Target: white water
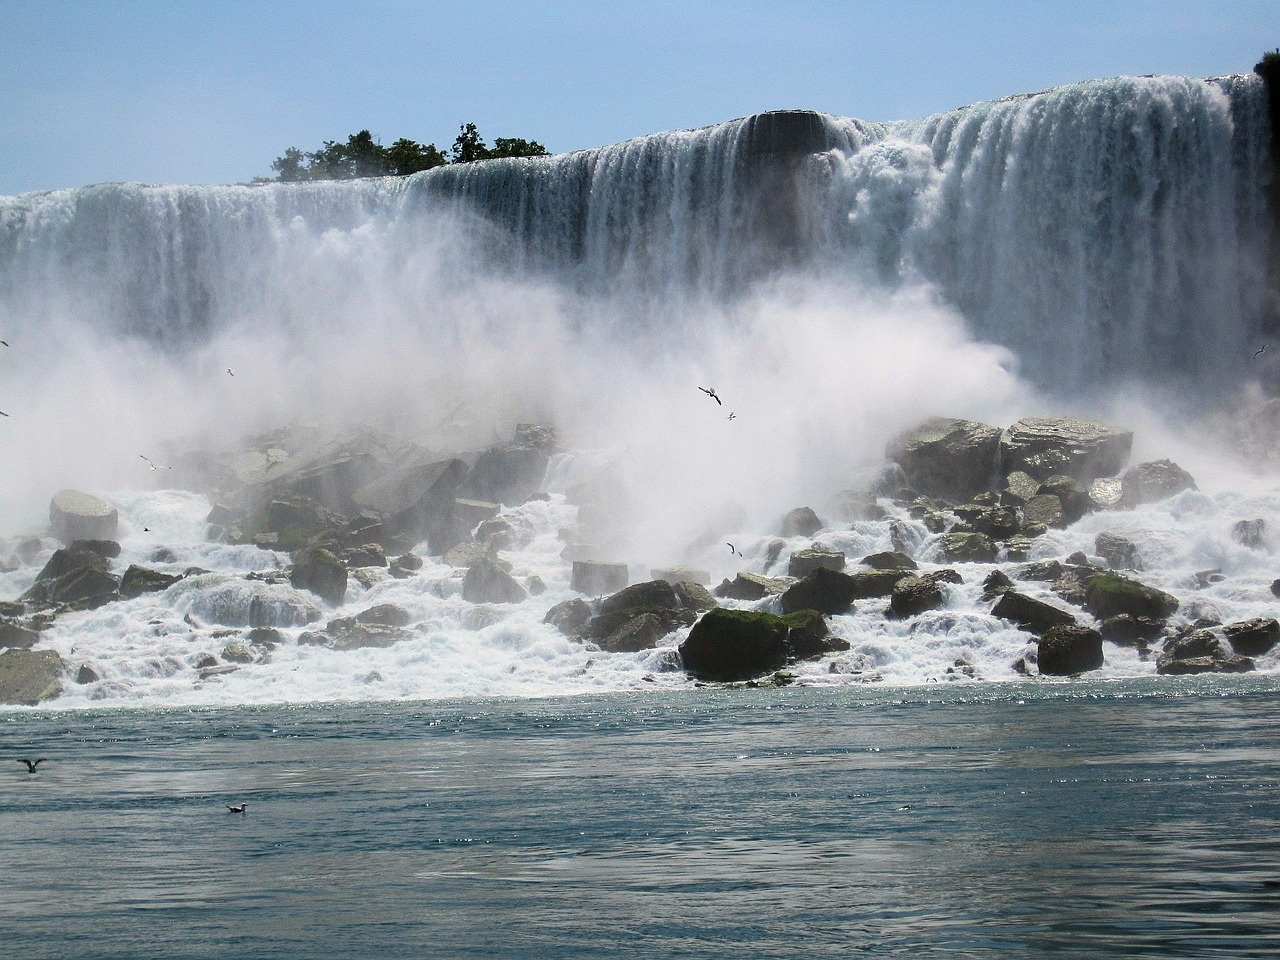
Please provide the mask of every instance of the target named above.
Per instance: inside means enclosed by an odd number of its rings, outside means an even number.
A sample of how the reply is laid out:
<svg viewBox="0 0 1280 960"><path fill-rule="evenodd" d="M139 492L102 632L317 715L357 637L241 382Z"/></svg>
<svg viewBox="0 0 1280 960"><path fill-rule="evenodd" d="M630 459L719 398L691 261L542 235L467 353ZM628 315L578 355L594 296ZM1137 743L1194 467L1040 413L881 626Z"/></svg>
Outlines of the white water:
<svg viewBox="0 0 1280 960"><path fill-rule="evenodd" d="M736 573L721 540L740 545L742 569L760 571L775 521L790 507L809 502L829 523L816 540L858 557L890 547L887 523L841 523L823 510L830 497L876 469L891 433L933 413L1006 424L1036 413L1091 413L1138 430L1138 459L1172 456L1194 473L1204 491L1131 513L1095 515L1038 543L1044 557L1091 549L1098 529L1129 530L1144 552L1143 580L1204 606L1223 622L1274 613L1272 553L1232 544L1231 523L1256 516L1280 530L1273 482L1198 425L1252 381L1269 379L1275 354L1250 362L1262 326L1266 118L1258 79L1129 78L1085 84L887 126L822 117L825 148L802 161L796 201L776 236L751 189L752 120L666 134L582 154L435 171L403 180L223 188L111 185L0 199L1 410L3 536L41 531L50 494L65 485L99 492L122 510L120 572L130 561L177 573L192 565L224 574L281 568L287 556L204 542L205 498L181 491L147 490L139 454L158 455L275 427L292 419L371 423L443 450L474 450L507 436L518 419L556 423L573 455L552 465L552 501L508 509L524 544L505 553L519 577L539 576L548 592L514 607L468 605L459 595L461 573L430 560L416 578L352 585L341 615L390 601L410 610L415 638L385 649L343 652L294 645L295 625L266 660L202 682L195 661L237 639L251 589L288 608L281 589L211 580L64 618L40 641L74 663L91 662L104 679L69 691L59 702L171 703L550 694L685 683L670 667L679 632L654 653L615 656L591 651L540 623L550 605L572 596L558 532L575 521L562 491L612 462L624 478L631 515L619 519L619 555L642 580L649 568L691 562L719 578ZM927 683L962 656L986 679L1007 679L1029 636L989 617L977 600L984 571L964 567L946 609L905 624L886 621L873 601L831 626L856 644L850 654L799 668L808 682ZM1109 645L1108 676L1150 674L1153 665ZM54 543L36 561L0 577L0 598L28 587ZM735 503L739 520L702 553L685 550ZM1221 567L1226 581L1191 592L1193 573ZM715 384L728 407L718 408L694 387ZM931 559L932 542L919 527L921 559Z"/></svg>

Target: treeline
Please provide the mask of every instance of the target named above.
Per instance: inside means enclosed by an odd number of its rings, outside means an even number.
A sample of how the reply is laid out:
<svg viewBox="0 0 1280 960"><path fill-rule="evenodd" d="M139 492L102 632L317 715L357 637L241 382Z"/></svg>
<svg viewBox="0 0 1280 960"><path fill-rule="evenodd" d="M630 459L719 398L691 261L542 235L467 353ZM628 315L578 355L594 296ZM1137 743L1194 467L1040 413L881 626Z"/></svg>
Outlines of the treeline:
<svg viewBox="0 0 1280 960"><path fill-rule="evenodd" d="M496 138L492 147L486 144L474 123L463 124L447 156L433 143L425 145L405 138L398 139L388 147L377 142L368 129L349 136L345 142L326 141L319 151L305 152L292 146L270 164L278 181L342 180L383 176L403 176L451 163L464 163L503 157L545 156L549 153L541 143L520 138Z"/></svg>

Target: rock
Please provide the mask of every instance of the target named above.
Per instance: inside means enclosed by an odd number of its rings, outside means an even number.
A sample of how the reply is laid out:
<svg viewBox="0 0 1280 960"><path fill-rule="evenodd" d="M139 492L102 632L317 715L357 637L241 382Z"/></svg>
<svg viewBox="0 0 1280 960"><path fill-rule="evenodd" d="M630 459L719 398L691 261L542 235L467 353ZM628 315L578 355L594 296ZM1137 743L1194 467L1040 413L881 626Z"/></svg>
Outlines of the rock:
<svg viewBox="0 0 1280 960"><path fill-rule="evenodd" d="M656 568L651 571L654 578L665 580L673 585L684 582L706 585L711 584L711 575L707 570L700 568L681 566L665 568Z"/></svg>
<svg viewBox="0 0 1280 960"><path fill-rule="evenodd" d="M1249 548L1256 549L1263 547L1263 536L1265 529L1265 520L1261 518L1236 521L1232 529L1232 539L1237 543Z"/></svg>
<svg viewBox="0 0 1280 960"><path fill-rule="evenodd" d="M945 605L946 595L940 583L926 577L908 576L899 581L893 589L888 612L894 618L905 619Z"/></svg>
<svg viewBox="0 0 1280 960"><path fill-rule="evenodd" d="M14 619L6 618L0 618L0 648L30 649L40 637L39 631Z"/></svg>
<svg viewBox="0 0 1280 960"><path fill-rule="evenodd" d="M88 567L106 572L109 568L108 562L101 554L91 551L77 549L71 546L56 549L36 577L37 583L55 580L75 571Z"/></svg>
<svg viewBox="0 0 1280 960"><path fill-rule="evenodd" d="M853 600L886 597L890 596L894 588L899 581L912 575L913 571L908 569L893 569L868 572L858 572L851 575Z"/></svg>
<svg viewBox="0 0 1280 960"><path fill-rule="evenodd" d="M1179 602L1173 596L1130 579L1113 573L1102 573L1094 576L1089 580L1085 590L1085 609L1101 620L1122 613L1159 620L1166 619L1178 610Z"/></svg>
<svg viewBox="0 0 1280 960"><path fill-rule="evenodd" d="M875 570L918 570L918 564L908 555L900 551L889 551L872 554L861 559L860 563Z"/></svg>
<svg viewBox="0 0 1280 960"><path fill-rule="evenodd" d="M1005 477L1005 486L1002 492L1002 501L1015 506L1023 506L1040 492L1041 481L1020 470L1014 470Z"/></svg>
<svg viewBox="0 0 1280 960"><path fill-rule="evenodd" d="M467 475L467 465L459 459L425 462L424 456L387 470L355 491L352 500L361 509L371 511L378 515L391 532L416 540L425 535L430 543L433 533L438 541L448 540L458 522L454 516L455 491ZM454 544L441 542L431 549L441 554ZM458 532L458 540L466 534Z"/></svg>
<svg viewBox="0 0 1280 960"><path fill-rule="evenodd" d="M1235 653L1243 656L1256 657L1266 654L1280 641L1280 623L1271 618L1254 618L1249 620L1229 624L1223 627L1223 632Z"/></svg>
<svg viewBox="0 0 1280 960"><path fill-rule="evenodd" d="M480 559L467 569L463 582L462 597L470 603L521 603L528 597L525 589L508 573L490 559Z"/></svg>
<svg viewBox="0 0 1280 960"><path fill-rule="evenodd" d="M355 548L347 549L342 556L342 560L348 568L381 567L388 567L388 561L384 550L381 545L374 543L367 543Z"/></svg>
<svg viewBox="0 0 1280 960"><path fill-rule="evenodd" d="M526 579L525 586L530 596L539 596L546 592L547 588L545 583L540 576L531 574Z"/></svg>
<svg viewBox="0 0 1280 960"><path fill-rule="evenodd" d="M989 489L998 470L1000 432L998 428L973 421L936 417L928 420L898 435L888 444L887 456L901 466L909 486L927 495L960 502Z"/></svg>
<svg viewBox="0 0 1280 960"><path fill-rule="evenodd" d="M498 533L500 529L499 524L504 525L508 534L511 526L505 521L497 520L502 508L501 503L457 497L453 501L454 514L465 529L469 530L476 529L475 539L483 541L487 539L480 531L487 527L489 533Z"/></svg>
<svg viewBox="0 0 1280 960"><path fill-rule="evenodd" d="M606 650L614 652L631 652L650 648L660 639L678 627L692 624L696 618L695 610L686 609L676 587L663 580L653 580L628 587L600 601L598 614L586 623L585 634Z"/></svg>
<svg viewBox="0 0 1280 960"><path fill-rule="evenodd" d="M1083 607L1087 605L1087 591L1088 585L1101 571L1088 566L1073 565L1064 567L1062 575L1054 582L1053 589L1054 593L1069 603Z"/></svg>
<svg viewBox="0 0 1280 960"><path fill-rule="evenodd" d="M543 622L551 625L567 636L574 637L581 635L585 626L591 617L591 610L589 605L580 598L574 598L557 604L550 609L545 616Z"/></svg>
<svg viewBox="0 0 1280 960"><path fill-rule="evenodd" d="M144 593L161 592L184 578L180 575L169 574L135 565L130 565L121 579L119 586L119 594L122 599L131 599Z"/></svg>
<svg viewBox="0 0 1280 960"><path fill-rule="evenodd" d="M1019 535L1008 539L1003 545L1006 557L1013 562L1027 559L1036 545L1034 539L1027 535ZM1044 532L1037 527L1039 536Z"/></svg>
<svg viewBox="0 0 1280 960"><path fill-rule="evenodd" d="M411 616L407 610L397 604L383 603L369 608L355 615L354 619L360 623L396 627L406 627L411 621Z"/></svg>
<svg viewBox="0 0 1280 960"><path fill-rule="evenodd" d="M948 562L979 562L990 563L996 561L997 549L989 537L980 533L949 533L941 536L940 543L943 555Z"/></svg>
<svg viewBox="0 0 1280 960"><path fill-rule="evenodd" d="M1270 591L1274 597L1280 598L1280 579L1278 579L1273 581L1270 587Z"/></svg>
<svg viewBox="0 0 1280 960"><path fill-rule="evenodd" d="M496 560L496 555L494 551L488 544L475 540L468 539L456 544L448 549L441 558L442 562L457 568L466 568L482 559Z"/></svg>
<svg viewBox="0 0 1280 960"><path fill-rule="evenodd" d="M838 571L819 567L797 582L791 585L781 596L782 613L788 614L801 610L814 610L827 615L839 615L850 611L853 605L853 578Z"/></svg>
<svg viewBox="0 0 1280 960"><path fill-rule="evenodd" d="M993 571L984 579L983 584L984 591L981 598L983 602L989 602L1013 588L1013 581L999 569Z"/></svg>
<svg viewBox="0 0 1280 960"><path fill-rule="evenodd" d="M1109 531L1103 531L1095 537L1095 552L1104 559L1112 570L1140 570L1141 566L1138 560L1136 544L1122 535Z"/></svg>
<svg viewBox="0 0 1280 960"><path fill-rule="evenodd" d="M797 579L802 578L815 569L820 567L836 571L843 571L846 561L845 553L838 551L831 551L816 549L802 549L793 552L789 560L788 575Z"/></svg>
<svg viewBox="0 0 1280 960"><path fill-rule="evenodd" d="M886 515L885 511L879 504L873 492L862 490L843 490L836 494L827 506L828 512L843 522L876 521L884 519Z"/></svg>
<svg viewBox="0 0 1280 960"><path fill-rule="evenodd" d="M119 579L98 565L86 565L77 567L55 578L39 580L21 596L20 600L74 605L83 609L90 609L118 599Z"/></svg>
<svg viewBox="0 0 1280 960"><path fill-rule="evenodd" d="M1067 524L1066 515L1059 497L1052 494L1036 494L1023 508L1023 514L1024 522L1028 524L1038 524L1048 528L1064 528Z"/></svg>
<svg viewBox="0 0 1280 960"><path fill-rule="evenodd" d="M87 685L101 680L99 673L88 663L80 665L75 676L75 682L79 685Z"/></svg>
<svg viewBox="0 0 1280 960"><path fill-rule="evenodd" d="M1018 516L1012 508L1004 507L985 506L976 504L966 504L955 507L953 511L968 530L956 532L974 532L983 534L994 540L1004 540L1017 534L1019 530Z"/></svg>
<svg viewBox="0 0 1280 960"><path fill-rule="evenodd" d="M476 461L462 489L463 495L497 503L520 504L540 490L550 456L558 450L558 435L552 426L523 423L517 425L513 439L508 443L485 450Z"/></svg>
<svg viewBox="0 0 1280 960"><path fill-rule="evenodd" d="M1069 565L1082 566L1090 566L1089 558L1082 551L1076 551L1066 557L1064 562Z"/></svg>
<svg viewBox="0 0 1280 960"><path fill-rule="evenodd" d="M707 589L700 583L689 581L682 581L673 585L682 608L702 612L718 606L717 601Z"/></svg>
<svg viewBox="0 0 1280 960"><path fill-rule="evenodd" d="M597 596L618 591L627 585L628 569L626 563L614 563L590 560L574 560L572 564L571 589L580 593Z"/></svg>
<svg viewBox="0 0 1280 960"><path fill-rule="evenodd" d="M1037 495L1052 495L1058 497L1063 515L1063 523L1068 526L1078 521L1090 510L1092 505L1086 488L1075 478L1065 475L1053 475L1042 483L1037 491Z"/></svg>
<svg viewBox="0 0 1280 960"><path fill-rule="evenodd" d="M780 595L793 583L789 578L771 578L749 573L739 573L733 581L724 580L714 592L715 597L743 600L758 600L767 595Z"/></svg>
<svg viewBox="0 0 1280 960"><path fill-rule="evenodd" d="M373 648L384 648L408 638L408 634L401 628L383 624L363 623L353 618L336 618L328 623L323 632L305 632L298 637L299 645L323 646L340 651Z"/></svg>
<svg viewBox="0 0 1280 960"><path fill-rule="evenodd" d="M1005 430L1000 439L1001 467L1006 476L1014 470L1020 470L1041 481L1060 474L1087 483L1096 478L1118 474L1131 453L1133 434L1098 422L1069 417L1024 418Z"/></svg>
<svg viewBox="0 0 1280 960"><path fill-rule="evenodd" d="M1163 655L1157 659L1157 673L1161 675L1186 675L1208 673L1236 673L1249 672L1255 669L1255 664L1250 658L1238 656L1222 657L1203 657L1176 659Z"/></svg>
<svg viewBox="0 0 1280 960"><path fill-rule="evenodd" d="M696 679L727 682L747 680L781 668L786 663L789 626L783 618L766 613L718 608L708 612L694 624L687 639L680 645L679 651L685 670Z"/></svg>
<svg viewBox="0 0 1280 960"><path fill-rule="evenodd" d="M1037 658L1041 675L1069 676L1101 668L1104 661L1102 645L1103 639L1099 632L1090 628L1072 625L1056 625L1048 629L1041 637L1037 646Z"/></svg>
<svg viewBox="0 0 1280 960"><path fill-rule="evenodd" d="M1189 659L1201 657L1219 657L1224 654L1219 637L1212 629L1202 628L1187 631L1172 638L1165 644L1164 653L1175 659Z"/></svg>
<svg viewBox="0 0 1280 960"><path fill-rule="evenodd" d="M245 638L251 646L263 648L269 650L274 648L281 642L282 636L279 630L273 627L265 627L261 626L252 628L246 632Z"/></svg>
<svg viewBox="0 0 1280 960"><path fill-rule="evenodd" d="M177 609L204 622L236 627L271 627L278 628L302 626L319 620L323 614L310 595L283 583L272 583L226 574L214 573L188 576L170 588L166 599Z"/></svg>
<svg viewBox="0 0 1280 960"><path fill-rule="evenodd" d="M1222 573L1220 569L1212 569L1210 570L1198 571L1193 574L1193 580L1195 589L1204 589L1212 585L1225 581L1226 577Z"/></svg>
<svg viewBox="0 0 1280 960"><path fill-rule="evenodd" d="M407 553L389 562L389 571L392 576L398 579L404 579L410 577L423 567L423 560L413 553Z"/></svg>
<svg viewBox="0 0 1280 960"><path fill-rule="evenodd" d="M783 617L789 628L787 640L789 651L788 660L799 661L814 659L850 649L848 641L830 636L828 627L824 618L818 611L808 610L801 610Z"/></svg>
<svg viewBox="0 0 1280 960"><path fill-rule="evenodd" d="M340 605L345 597L348 580L347 567L330 551L321 547L310 547L297 554L289 578L294 587L311 591L332 605Z"/></svg>
<svg viewBox="0 0 1280 960"><path fill-rule="evenodd" d="M1121 478L1121 506L1133 507L1166 499L1186 490L1197 490L1196 484L1190 474L1169 460L1161 460L1136 465L1125 471Z"/></svg>
<svg viewBox="0 0 1280 960"><path fill-rule="evenodd" d="M1164 622L1147 617L1136 617L1130 614L1119 614L1101 620L1100 631L1103 639L1121 646L1138 647L1146 647L1148 643L1156 639L1164 632Z"/></svg>
<svg viewBox="0 0 1280 960"><path fill-rule="evenodd" d="M779 524L779 535L783 537L794 537L798 536L811 537L823 528L823 524L814 511L808 507L798 507L788 512Z"/></svg>
<svg viewBox="0 0 1280 960"><path fill-rule="evenodd" d="M1065 568L1060 561L1050 559L1026 564L1018 569L1016 573L1018 579L1026 581L1049 582L1058 580L1065 573Z"/></svg>
<svg viewBox="0 0 1280 960"><path fill-rule="evenodd" d="M64 489L55 494L50 503L50 519L52 535L66 543L78 540L115 540L118 524L118 511L104 500L92 495L74 490Z"/></svg>
<svg viewBox="0 0 1280 960"><path fill-rule="evenodd" d="M223 649L221 653L222 659L227 662L243 664L252 663L255 658L254 654L250 648L245 644L241 643L229 643Z"/></svg>
<svg viewBox="0 0 1280 960"><path fill-rule="evenodd" d="M62 688L61 679L66 666L57 651L8 650L0 654L0 704L32 706L60 695Z"/></svg>
<svg viewBox="0 0 1280 960"><path fill-rule="evenodd" d="M68 545L68 549L75 551L83 551L95 554L105 559L114 559L118 557L121 551L121 547L119 543L113 540L86 540L82 539L73 541Z"/></svg>
<svg viewBox="0 0 1280 960"><path fill-rule="evenodd" d="M1042 633L1055 626L1072 626L1076 624L1075 617L1070 613L1052 605L1012 590L1008 590L1004 593L991 611L992 615L1002 619L1010 620L1035 633Z"/></svg>
<svg viewBox="0 0 1280 960"><path fill-rule="evenodd" d="M1121 481L1119 477L1103 477L1092 480L1088 486L1088 495L1091 507L1095 510L1105 510L1116 509L1121 505L1122 493Z"/></svg>
<svg viewBox="0 0 1280 960"><path fill-rule="evenodd" d="M334 537L344 522L344 518L315 499L294 492L283 492L271 498L242 522L240 539L262 546L290 551L300 549L313 541Z"/></svg>
<svg viewBox="0 0 1280 960"><path fill-rule="evenodd" d="M618 653L635 652L652 648L664 637L681 624L672 622L671 618L654 612L642 612L630 617L604 636L596 640L602 650Z"/></svg>

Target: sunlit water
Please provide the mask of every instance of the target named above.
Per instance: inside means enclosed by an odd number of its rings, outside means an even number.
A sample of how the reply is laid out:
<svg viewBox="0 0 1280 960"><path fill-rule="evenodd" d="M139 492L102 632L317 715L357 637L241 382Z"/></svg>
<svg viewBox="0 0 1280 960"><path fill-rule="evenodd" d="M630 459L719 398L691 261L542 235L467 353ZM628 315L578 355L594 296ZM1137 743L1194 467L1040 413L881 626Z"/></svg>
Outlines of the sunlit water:
<svg viewBox="0 0 1280 960"><path fill-rule="evenodd" d="M870 689L686 691L535 700L11 713L0 719L7 756L48 756L34 776L17 763L4 773L0 916L7 955L18 957L732 957L901 956L1274 957L1274 920L1280 913L1280 688L1273 677L1005 684L911 693Z"/></svg>

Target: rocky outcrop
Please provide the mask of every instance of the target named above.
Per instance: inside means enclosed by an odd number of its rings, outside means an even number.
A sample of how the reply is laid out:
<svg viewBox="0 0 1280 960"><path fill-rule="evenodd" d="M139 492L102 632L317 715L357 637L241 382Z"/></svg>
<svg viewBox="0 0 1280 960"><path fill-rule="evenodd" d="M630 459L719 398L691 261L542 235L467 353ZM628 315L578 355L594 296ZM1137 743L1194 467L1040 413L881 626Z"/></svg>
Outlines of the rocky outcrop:
<svg viewBox="0 0 1280 960"><path fill-rule="evenodd" d="M78 540L114 540L117 534L118 512L115 507L98 497L79 491L64 489L54 495L50 504L50 521L52 535L66 543Z"/></svg>
<svg viewBox="0 0 1280 960"><path fill-rule="evenodd" d="M843 552L837 551L814 549L801 549L793 552L789 558L788 567L788 576L799 579L804 577L817 568L823 568L836 571L843 571L847 559Z"/></svg>
<svg viewBox="0 0 1280 960"><path fill-rule="evenodd" d="M312 547L295 554L294 564L290 573L290 581L296 588L308 590L333 605L340 605L345 597L348 580L347 568L331 551L320 547Z"/></svg>
<svg viewBox="0 0 1280 960"><path fill-rule="evenodd" d="M795 508L788 512L779 523L779 535L783 537L794 537L798 536L809 537L813 536L823 528L823 522L809 506Z"/></svg>
<svg viewBox="0 0 1280 960"><path fill-rule="evenodd" d="M557 604L550 608L544 618L543 622L551 625L567 636L578 637L582 635L583 629L591 617L591 610L590 605L580 598L574 598Z"/></svg>
<svg viewBox="0 0 1280 960"><path fill-rule="evenodd" d="M789 587L781 596L781 604L784 615L801 610L815 610L826 615L837 615L849 612L853 606L853 577L834 570L820 567Z"/></svg>
<svg viewBox="0 0 1280 960"><path fill-rule="evenodd" d="M1006 590L991 611L992 615L1004 619L1011 620L1034 633L1043 633L1055 626L1074 626L1076 622L1075 617L1067 611L1013 590Z"/></svg>
<svg viewBox="0 0 1280 960"><path fill-rule="evenodd" d="M926 421L890 440L886 454L903 469L908 487L930 496L960 502L989 489L998 474L1000 433L998 428L974 421L937 417Z"/></svg>
<svg viewBox="0 0 1280 960"><path fill-rule="evenodd" d="M8 650L0 654L0 704L33 706L59 695L62 689L62 679L66 666L59 654L54 651Z"/></svg>
<svg viewBox="0 0 1280 960"><path fill-rule="evenodd" d="M1041 675L1070 676L1100 668L1104 663L1102 635L1097 631L1086 627L1060 624L1050 627L1041 637L1037 646L1037 661Z"/></svg>
<svg viewBox="0 0 1280 960"><path fill-rule="evenodd" d="M969 562L979 562L988 563L996 561L997 548L991 538L983 534L959 532L941 535L939 542L943 556L950 563Z"/></svg>
<svg viewBox="0 0 1280 960"><path fill-rule="evenodd" d="M1136 617L1145 617L1155 620L1165 620L1178 610L1179 601L1169 594L1115 573L1102 573L1091 577L1085 586L1084 608L1096 617L1102 619L1126 613Z"/></svg>
<svg viewBox="0 0 1280 960"><path fill-rule="evenodd" d="M690 593L682 594L675 586L663 580L653 580L630 586L600 601L597 613L586 623L582 633L605 649L612 652L632 652L653 647L660 639L679 627L691 625L697 619L697 611L684 600Z"/></svg>
<svg viewBox="0 0 1280 960"><path fill-rule="evenodd" d="M780 595L794 582L789 578L771 578L749 573L739 573L732 581L724 580L714 591L715 596L721 598L744 600L758 600L769 595Z"/></svg>
<svg viewBox="0 0 1280 960"><path fill-rule="evenodd" d="M118 599L119 578L109 572L107 559L98 552L65 546L56 551L37 576L35 583L19 597L22 601L49 604L75 605L84 608L92 608Z"/></svg>
<svg viewBox="0 0 1280 960"><path fill-rule="evenodd" d="M121 599L131 599L144 593L159 592L164 590L183 579L182 575L169 574L136 565L130 565L120 580L119 595Z"/></svg>
<svg viewBox="0 0 1280 960"><path fill-rule="evenodd" d="M1220 637L1211 629L1203 628L1197 629L1193 628L1177 635L1166 642L1163 651L1157 659L1157 673L1161 675L1183 675L1207 673L1233 673L1250 672L1256 667L1250 657L1228 652L1223 648Z"/></svg>
<svg viewBox="0 0 1280 960"><path fill-rule="evenodd" d="M1097 422L1073 417L1033 418L1021 419L1004 432L1000 439L1001 468L1005 474L1019 470L1043 482L1056 475L1065 475L1087 484L1095 478L1116 475L1128 460L1132 447L1133 433Z"/></svg>
<svg viewBox="0 0 1280 960"><path fill-rule="evenodd" d="M788 624L783 618L766 613L719 608L707 612L692 628L687 639L678 648L685 671L699 680L726 682L748 680L776 670L785 665L787 657Z"/></svg>
<svg viewBox="0 0 1280 960"><path fill-rule="evenodd" d="M558 449L558 437L554 427L524 423L517 425L512 442L486 449L476 461L460 492L463 496L496 503L521 504L540 489L549 459Z"/></svg>
<svg viewBox="0 0 1280 960"><path fill-rule="evenodd" d="M946 593L941 583L931 577L909 576L897 582L893 588L888 612L893 618L905 619L943 606L946 601Z"/></svg>
<svg viewBox="0 0 1280 960"><path fill-rule="evenodd" d="M830 654L850 650L850 644L844 639L831 636L825 619L818 611L802 610L782 617L788 626L787 646L788 650L788 661L801 661L821 658Z"/></svg>
<svg viewBox="0 0 1280 960"><path fill-rule="evenodd" d="M1127 570L1136 571L1142 569L1138 559L1137 546L1132 540L1120 534L1110 531L1103 531L1095 537L1095 552L1104 559L1112 570Z"/></svg>
<svg viewBox="0 0 1280 960"><path fill-rule="evenodd" d="M513 577L494 561L488 558L480 558L468 568L463 580L462 597L470 603L521 603L527 598L527 592Z"/></svg>
<svg viewBox="0 0 1280 960"><path fill-rule="evenodd" d="M1130 507L1161 501L1184 491L1198 489L1192 476L1172 461L1166 459L1134 465L1121 475L1121 506Z"/></svg>
<svg viewBox="0 0 1280 960"><path fill-rule="evenodd" d="M1235 653L1243 656L1258 657L1270 652L1280 640L1280 624L1274 618L1254 618L1249 620L1232 623L1223 627L1223 633Z"/></svg>

